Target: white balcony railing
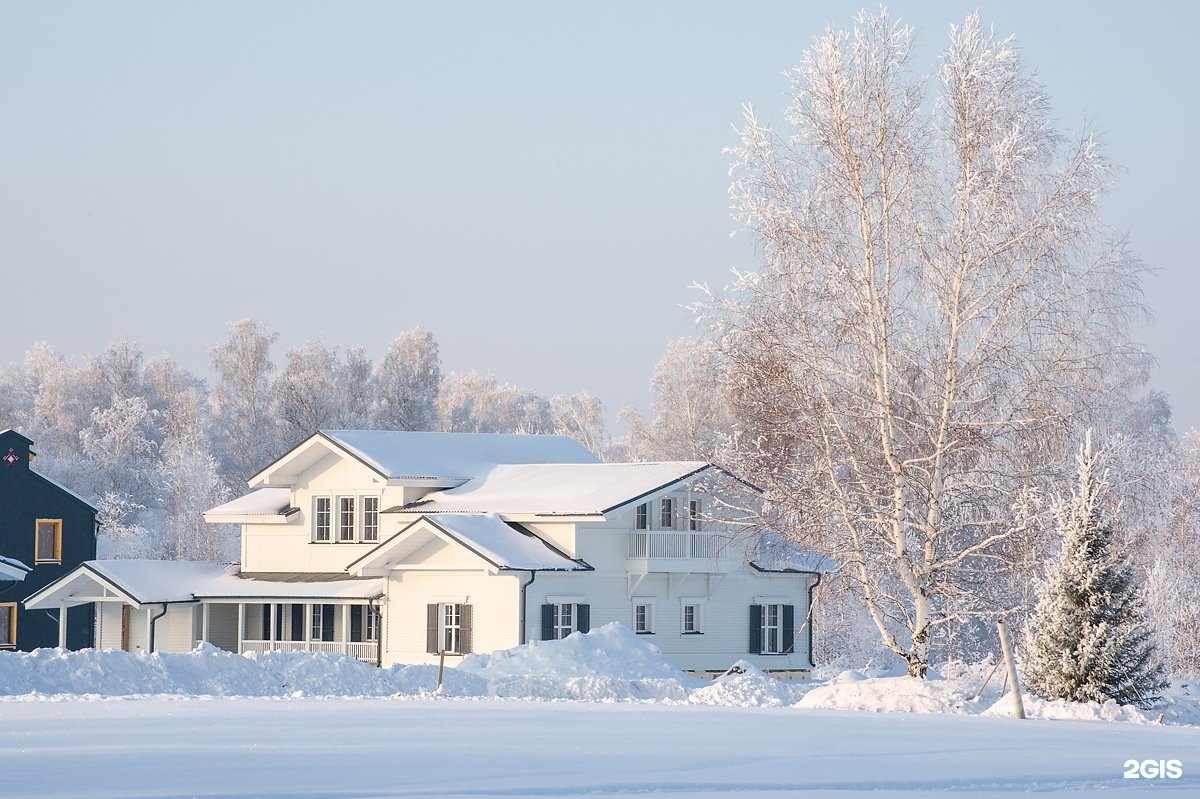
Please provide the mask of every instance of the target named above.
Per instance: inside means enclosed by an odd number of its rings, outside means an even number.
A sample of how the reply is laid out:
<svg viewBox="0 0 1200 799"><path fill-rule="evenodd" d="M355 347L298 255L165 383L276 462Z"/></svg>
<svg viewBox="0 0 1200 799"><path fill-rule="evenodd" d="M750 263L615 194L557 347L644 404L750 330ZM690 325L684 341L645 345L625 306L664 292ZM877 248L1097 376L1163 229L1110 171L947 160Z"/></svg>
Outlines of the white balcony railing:
<svg viewBox="0 0 1200 799"><path fill-rule="evenodd" d="M716 534L690 531L683 532L665 531L635 531L629 538L628 558L662 559L688 559L692 558L717 559L726 557L729 540L726 536Z"/></svg>
<svg viewBox="0 0 1200 799"><path fill-rule="evenodd" d="M325 652L345 655L367 663L374 664L378 662L378 642L301 641L243 640L241 649L242 653L259 652Z"/></svg>

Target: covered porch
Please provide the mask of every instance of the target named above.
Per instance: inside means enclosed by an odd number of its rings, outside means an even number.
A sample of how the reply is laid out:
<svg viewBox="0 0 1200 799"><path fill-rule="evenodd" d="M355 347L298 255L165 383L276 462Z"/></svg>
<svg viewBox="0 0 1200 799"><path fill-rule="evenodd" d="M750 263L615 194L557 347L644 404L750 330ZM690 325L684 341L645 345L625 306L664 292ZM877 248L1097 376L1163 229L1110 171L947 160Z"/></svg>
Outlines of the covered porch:
<svg viewBox="0 0 1200 799"><path fill-rule="evenodd" d="M25 600L28 610L59 610L61 647L65 644L63 621L69 608L94 603L97 648L144 652L183 652L206 643L236 653L287 651L329 652L379 665L380 603L384 589L383 579L355 579L343 574L243 574L236 565L216 563L124 560L120 561L89 561Z"/></svg>

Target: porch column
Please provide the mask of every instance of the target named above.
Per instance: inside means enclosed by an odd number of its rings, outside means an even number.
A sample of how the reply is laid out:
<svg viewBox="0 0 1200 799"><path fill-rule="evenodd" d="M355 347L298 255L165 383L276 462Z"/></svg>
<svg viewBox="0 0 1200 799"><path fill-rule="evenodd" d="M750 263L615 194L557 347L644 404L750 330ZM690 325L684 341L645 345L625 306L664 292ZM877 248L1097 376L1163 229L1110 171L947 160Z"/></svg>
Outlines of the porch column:
<svg viewBox="0 0 1200 799"><path fill-rule="evenodd" d="M340 640L342 644L342 654L349 655L350 627L350 605L346 604L341 604L341 629Z"/></svg>
<svg viewBox="0 0 1200 799"><path fill-rule="evenodd" d="M60 600L59 606L58 631L58 647L65 649L67 645L67 613L68 609L65 600Z"/></svg>
<svg viewBox="0 0 1200 799"><path fill-rule="evenodd" d="M278 640L278 606L275 602L267 605L270 617L268 639L271 643L269 645L269 650L274 651L278 649L276 643Z"/></svg>
<svg viewBox="0 0 1200 799"><path fill-rule="evenodd" d="M312 637L313 603L305 603L304 628L305 651L312 651Z"/></svg>
<svg viewBox="0 0 1200 799"><path fill-rule="evenodd" d="M202 621L201 638L203 642L209 642L210 638L210 606L207 602L201 605L202 611Z"/></svg>
<svg viewBox="0 0 1200 799"><path fill-rule="evenodd" d="M245 604L242 602L238 602L238 620L237 643L237 650L239 654L244 654L245 626Z"/></svg>

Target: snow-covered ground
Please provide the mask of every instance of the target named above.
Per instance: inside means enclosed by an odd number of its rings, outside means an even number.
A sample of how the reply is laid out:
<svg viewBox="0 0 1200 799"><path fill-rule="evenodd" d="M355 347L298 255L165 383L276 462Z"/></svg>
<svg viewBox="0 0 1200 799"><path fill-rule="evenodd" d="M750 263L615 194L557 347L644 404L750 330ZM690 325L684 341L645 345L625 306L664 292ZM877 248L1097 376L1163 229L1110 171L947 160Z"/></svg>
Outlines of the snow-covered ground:
<svg viewBox="0 0 1200 799"><path fill-rule="evenodd" d="M610 796L651 793L703 797L1000 795L1105 791L1106 796L1136 795L1150 789L1200 796L1200 707L1190 686L1176 686L1166 707L1149 713L1108 705L1070 705L1025 699L1031 720L1015 720L995 681L975 700L985 670L922 682L850 672L812 683L777 682L750 668L711 682L690 679L670 668L650 645L617 624L559 642L542 642L487 656L472 656L446 672L444 687L436 690L436 666L409 666L381 670L338 657L292 654L245 657L208 649L178 656L44 650L29 654L0 653L0 793L5 797L302 797ZM1124 777L1130 761L1180 761L1181 777Z"/></svg>

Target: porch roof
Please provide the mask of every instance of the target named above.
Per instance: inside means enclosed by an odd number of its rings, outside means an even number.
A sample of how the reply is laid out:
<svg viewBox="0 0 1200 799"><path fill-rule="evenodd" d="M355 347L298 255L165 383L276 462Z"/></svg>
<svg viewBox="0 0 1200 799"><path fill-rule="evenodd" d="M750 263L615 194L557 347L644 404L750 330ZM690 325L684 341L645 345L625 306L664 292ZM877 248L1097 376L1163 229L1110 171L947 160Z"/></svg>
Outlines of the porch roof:
<svg viewBox="0 0 1200 799"><path fill-rule="evenodd" d="M291 489L286 487L271 487L258 489L204 512L205 521L211 522L264 521L274 517L285 517L298 510L290 506Z"/></svg>
<svg viewBox="0 0 1200 799"><path fill-rule="evenodd" d="M86 561L74 570L48 585L25 600L26 609L52 608L63 602L71 605L104 600L124 602L139 607L146 604L193 602L208 600L339 600L376 598L384 593L384 579L355 579L347 575L297 574L246 575L241 573L238 564L202 562L129 559Z"/></svg>
<svg viewBox="0 0 1200 799"><path fill-rule="evenodd" d="M0 554L0 580L11 581L17 581L22 580L32 569L17 559L6 557Z"/></svg>

